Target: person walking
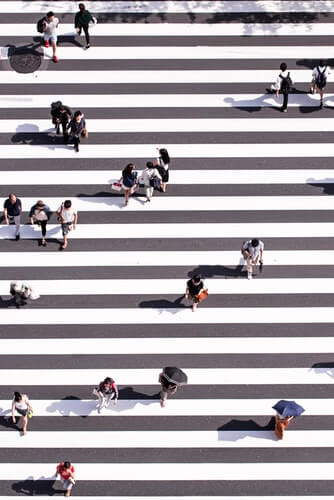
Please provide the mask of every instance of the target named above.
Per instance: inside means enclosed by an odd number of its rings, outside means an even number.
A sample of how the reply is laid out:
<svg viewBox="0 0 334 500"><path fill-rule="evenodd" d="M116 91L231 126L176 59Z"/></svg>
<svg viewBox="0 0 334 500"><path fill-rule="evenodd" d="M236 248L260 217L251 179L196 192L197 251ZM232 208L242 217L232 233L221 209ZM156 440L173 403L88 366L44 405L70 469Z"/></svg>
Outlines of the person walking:
<svg viewBox="0 0 334 500"><path fill-rule="evenodd" d="M99 400L98 409L99 414L105 406L106 409L109 405L111 400L114 399L114 405L118 404L117 403L118 397L118 390L117 386L112 378L107 377L101 382L100 382L99 386L94 389L93 393L97 396Z"/></svg>
<svg viewBox="0 0 334 500"><path fill-rule="evenodd" d="M27 394L22 394L18 392L14 392L14 397L12 401L11 411L12 415L12 420L15 425L16 423L15 411L21 415L23 419L22 432L23 436L27 434L28 417L32 416L33 410L29 401Z"/></svg>
<svg viewBox="0 0 334 500"><path fill-rule="evenodd" d="M71 200L65 200L62 204L57 210L58 220L61 224L63 237L64 239L61 249L66 249L68 245L68 235L70 231L75 230L77 225L78 219L78 215L77 211L73 208Z"/></svg>
<svg viewBox="0 0 334 500"><path fill-rule="evenodd" d="M143 171L139 183L143 183L146 189L146 202L150 202L153 195L154 189L159 188L162 179L160 174L153 164L152 162L147 162L146 167Z"/></svg>
<svg viewBox="0 0 334 500"><path fill-rule="evenodd" d="M29 284L23 281L14 281L10 283L10 288L9 292L13 297L16 306L18 307L22 305L26 305L28 299L37 300L40 296L32 288Z"/></svg>
<svg viewBox="0 0 334 500"><path fill-rule="evenodd" d="M294 416L284 417L278 413L275 416L275 429L274 431L279 441L283 439L285 429L286 429L294 418Z"/></svg>
<svg viewBox="0 0 334 500"><path fill-rule="evenodd" d="M43 29L44 39L44 45L47 49L50 45L50 41L52 46L53 52L53 60L56 64L59 60L56 54L57 36L57 28L59 24L59 20L52 11L47 13L46 18Z"/></svg>
<svg viewBox="0 0 334 500"><path fill-rule="evenodd" d="M40 244L43 246L46 246L46 227L51 215L51 211L49 207L42 200L38 200L35 205L32 206L29 213L30 222L33 226L33 224L37 224L41 227L42 239Z"/></svg>
<svg viewBox="0 0 334 500"><path fill-rule="evenodd" d="M70 122L73 117L71 109L69 107L62 104L60 100L56 102L51 104L51 110L52 122L56 127L56 134L60 134L60 126L61 124L65 142L66 144L67 140L68 132L67 128Z"/></svg>
<svg viewBox="0 0 334 500"><path fill-rule="evenodd" d="M176 392L178 387L177 384L174 384L168 381L163 372L162 371L159 375L159 382L161 386L161 390L160 394L161 400L161 407L165 407L168 397L174 395Z"/></svg>
<svg viewBox="0 0 334 500"><path fill-rule="evenodd" d="M56 479L59 477L62 483L63 487L65 491L65 497L69 497L71 494L72 488L76 481L75 480L75 470L73 465L69 461L65 461L58 464L56 470Z"/></svg>
<svg viewBox="0 0 334 500"><path fill-rule="evenodd" d="M312 73L312 80L311 93L313 94L319 91L320 97L320 108L323 108L323 99L324 89L327 83L327 80L330 73L328 66L324 62L323 60L319 60L319 65L314 67Z"/></svg>
<svg viewBox="0 0 334 500"><path fill-rule="evenodd" d="M155 160L154 165L157 169L161 177L162 182L161 183L161 188L162 192L166 192L166 185L169 181L169 165L171 160L170 159L167 149L163 148L159 149L158 147L157 149L159 153L159 157Z"/></svg>
<svg viewBox="0 0 334 500"><path fill-rule="evenodd" d="M86 48L87 50L90 46L89 23L91 22L95 23L97 21L96 20L86 8L84 4L80 2L78 6L80 10L76 13L74 22L76 31L77 31L79 36L81 35L82 30L84 31L86 40Z"/></svg>
<svg viewBox="0 0 334 500"><path fill-rule="evenodd" d="M73 117L68 126L69 131L69 135L65 139L65 143L69 142L73 142L75 151L79 152L80 137L88 138L88 134L86 126L86 122L84 116L82 112L78 110L74 113Z"/></svg>
<svg viewBox="0 0 334 500"><path fill-rule="evenodd" d="M129 197L133 194L137 187L138 183L138 174L135 169L135 165L133 163L129 163L122 171L122 175L119 181L122 185L122 188L124 192L124 196L125 200L124 206L127 206L129 201Z"/></svg>
<svg viewBox="0 0 334 500"><path fill-rule="evenodd" d="M253 266L259 262L262 267L263 263L263 258L264 244L262 240L256 239L253 239L243 242L241 249L241 252L247 264L248 280L252 279L253 270Z"/></svg>
<svg viewBox="0 0 334 500"><path fill-rule="evenodd" d="M15 236L17 242L20 238L20 219L22 211L22 204L20 199L16 197L15 193L10 193L8 199L5 200L3 207L4 208L3 215L3 219L8 226L13 221L16 227Z"/></svg>
<svg viewBox="0 0 334 500"><path fill-rule="evenodd" d="M195 275L194 277L187 281L185 296L186 299L192 300L192 311L195 311L199 303L207 297L208 291L205 285L204 280L202 280L200 275Z"/></svg>
<svg viewBox="0 0 334 500"><path fill-rule="evenodd" d="M280 92L283 96L283 103L280 109L281 112L287 112L288 100L288 96L292 89L292 81L290 76L290 72L288 72L287 68L287 64L283 62L280 66L280 71L281 71L276 80L276 83L271 86L271 90L275 92L278 99Z"/></svg>

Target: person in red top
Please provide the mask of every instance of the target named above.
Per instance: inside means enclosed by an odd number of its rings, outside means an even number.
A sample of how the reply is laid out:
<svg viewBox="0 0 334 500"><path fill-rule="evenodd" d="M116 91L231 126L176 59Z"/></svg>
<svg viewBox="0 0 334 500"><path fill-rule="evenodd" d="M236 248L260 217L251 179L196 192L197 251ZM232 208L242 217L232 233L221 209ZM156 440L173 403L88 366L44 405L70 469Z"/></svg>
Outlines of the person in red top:
<svg viewBox="0 0 334 500"><path fill-rule="evenodd" d="M68 497L71 495L71 491L73 486L75 483L75 470L72 464L68 461L65 461L60 463L57 467L56 472L56 479L59 475L64 488L66 491L65 496Z"/></svg>

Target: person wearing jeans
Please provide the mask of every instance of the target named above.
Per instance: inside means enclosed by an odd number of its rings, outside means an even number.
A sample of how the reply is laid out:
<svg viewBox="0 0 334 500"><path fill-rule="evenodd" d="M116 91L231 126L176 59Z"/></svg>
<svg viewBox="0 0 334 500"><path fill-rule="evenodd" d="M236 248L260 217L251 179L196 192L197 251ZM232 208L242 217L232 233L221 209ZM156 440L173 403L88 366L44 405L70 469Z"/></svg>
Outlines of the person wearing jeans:
<svg viewBox="0 0 334 500"><path fill-rule="evenodd" d="M41 245L46 247L46 239L45 241L46 233L46 227L49 219L51 215L51 210L42 200L38 200L36 204L31 207L29 215L30 219L30 223L33 225L35 223L41 226L42 238Z"/></svg>
<svg viewBox="0 0 334 500"><path fill-rule="evenodd" d="M76 111L73 117L68 126L69 132L69 136L65 138L65 144L69 141L74 143L75 152L79 152L80 137L87 137L87 133L86 124L83 113L80 111Z"/></svg>
<svg viewBox="0 0 334 500"><path fill-rule="evenodd" d="M8 198L4 203L4 207L3 218L8 226L12 220L16 226L15 237L17 242L20 238L20 219L22 211L22 204L20 199L16 197L15 193L11 193Z"/></svg>

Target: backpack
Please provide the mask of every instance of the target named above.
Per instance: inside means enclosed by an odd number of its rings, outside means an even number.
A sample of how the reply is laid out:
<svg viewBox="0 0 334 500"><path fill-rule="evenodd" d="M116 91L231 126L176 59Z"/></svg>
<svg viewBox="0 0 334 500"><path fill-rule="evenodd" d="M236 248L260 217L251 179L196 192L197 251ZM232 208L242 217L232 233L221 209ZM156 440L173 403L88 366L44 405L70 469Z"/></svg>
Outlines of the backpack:
<svg viewBox="0 0 334 500"><path fill-rule="evenodd" d="M327 69L327 65L321 73L320 68L319 66L317 67L318 75L316 79L316 86L320 89L324 88L325 87L327 82L327 78L325 74Z"/></svg>
<svg viewBox="0 0 334 500"><path fill-rule="evenodd" d="M43 33L44 25L46 22L46 17L44 17L39 20L38 21L36 26L37 32L41 33L41 34Z"/></svg>
<svg viewBox="0 0 334 500"><path fill-rule="evenodd" d="M150 186L154 188L155 190L159 190L160 188L160 186L161 182L159 178L155 176L150 179Z"/></svg>
<svg viewBox="0 0 334 500"><path fill-rule="evenodd" d="M287 93L291 91L292 87L292 81L290 76L290 72L289 71L287 77L283 77L281 74L279 75L282 81L281 84L281 92L283 93Z"/></svg>

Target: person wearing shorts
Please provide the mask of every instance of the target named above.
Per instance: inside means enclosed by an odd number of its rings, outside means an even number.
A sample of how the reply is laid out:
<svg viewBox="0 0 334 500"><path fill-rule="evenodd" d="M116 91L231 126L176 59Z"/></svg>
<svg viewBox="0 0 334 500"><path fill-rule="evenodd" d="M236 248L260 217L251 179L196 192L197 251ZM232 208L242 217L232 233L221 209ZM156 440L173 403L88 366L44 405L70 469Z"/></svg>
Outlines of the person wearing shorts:
<svg viewBox="0 0 334 500"><path fill-rule="evenodd" d="M59 476L62 483L63 487L66 491L64 496L68 497L71 495L71 491L73 486L75 483L75 470L72 464L68 461L64 461L59 464L56 469L56 478Z"/></svg>
<svg viewBox="0 0 334 500"><path fill-rule="evenodd" d="M194 277L187 281L186 288L185 298L188 300L188 299L192 300L192 310L194 313L198 305L199 301L198 297L206 288L204 281L202 280L200 275L195 275Z"/></svg>
<svg viewBox="0 0 334 500"><path fill-rule="evenodd" d="M257 265L258 261L263 265L263 257L264 243L260 240L256 239L252 239L244 242L241 248L241 252L243 257L247 264L248 280L252 279L252 269L253 265Z"/></svg>
<svg viewBox="0 0 334 500"><path fill-rule="evenodd" d="M71 230L74 229L75 231L78 219L78 214L76 210L72 206L71 200L65 200L62 204L57 211L58 219L61 224L64 241L60 249L66 249L68 244L68 235Z"/></svg>
<svg viewBox="0 0 334 500"><path fill-rule="evenodd" d="M29 400L28 396L26 394L22 394L18 392L14 392L14 397L12 403L12 420L15 425L16 423L15 411L23 417L23 421L22 434L25 435L27 434L28 415L32 410Z"/></svg>
<svg viewBox="0 0 334 500"><path fill-rule="evenodd" d="M44 45L47 49L51 44L53 51L53 61L58 62L59 60L56 54L56 50L57 38L56 30L59 24L59 20L52 11L47 13L46 20L44 24L43 36L44 38Z"/></svg>

